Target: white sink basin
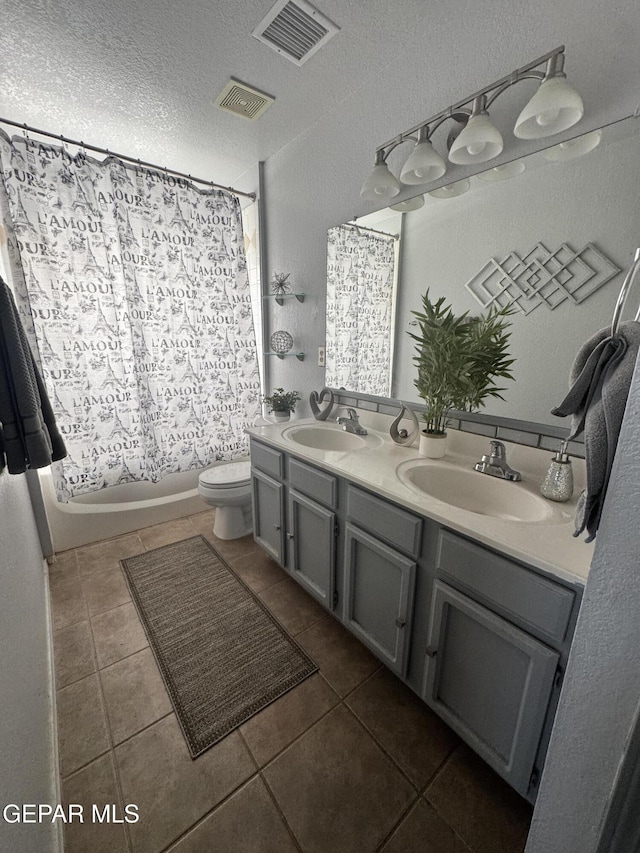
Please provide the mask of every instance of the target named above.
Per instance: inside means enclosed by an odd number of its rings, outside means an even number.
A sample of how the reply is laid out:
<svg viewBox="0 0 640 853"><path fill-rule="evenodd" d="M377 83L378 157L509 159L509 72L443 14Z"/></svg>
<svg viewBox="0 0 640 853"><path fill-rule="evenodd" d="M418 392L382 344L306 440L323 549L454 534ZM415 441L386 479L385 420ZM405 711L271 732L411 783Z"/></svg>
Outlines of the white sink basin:
<svg viewBox="0 0 640 853"><path fill-rule="evenodd" d="M311 424L289 427L283 431L282 437L287 440L306 447L326 451L334 451L341 452L363 450L378 447L383 443L379 436L370 433L365 436L356 435L345 431L336 425L330 424L317 425Z"/></svg>
<svg viewBox="0 0 640 853"><path fill-rule="evenodd" d="M397 467L396 471L400 481L417 493L428 496L452 506L481 515L509 521L535 523L564 523L572 517L567 510L551 503L522 483L506 481L449 463L420 460L408 460Z"/></svg>

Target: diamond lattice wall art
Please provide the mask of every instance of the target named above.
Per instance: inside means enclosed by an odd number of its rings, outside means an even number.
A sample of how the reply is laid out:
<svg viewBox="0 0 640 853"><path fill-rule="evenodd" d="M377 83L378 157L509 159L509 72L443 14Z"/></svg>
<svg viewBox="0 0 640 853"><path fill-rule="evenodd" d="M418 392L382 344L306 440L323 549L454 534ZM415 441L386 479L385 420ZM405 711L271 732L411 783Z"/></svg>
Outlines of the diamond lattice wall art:
<svg viewBox="0 0 640 853"><path fill-rule="evenodd" d="M527 315L542 303L552 310L568 299L575 304L580 304L620 272L620 268L599 251L592 243L587 243L581 251L575 251L565 242L555 250L551 251L540 242L523 258L513 251L501 259L492 258L464 285L483 308L513 306Z"/></svg>

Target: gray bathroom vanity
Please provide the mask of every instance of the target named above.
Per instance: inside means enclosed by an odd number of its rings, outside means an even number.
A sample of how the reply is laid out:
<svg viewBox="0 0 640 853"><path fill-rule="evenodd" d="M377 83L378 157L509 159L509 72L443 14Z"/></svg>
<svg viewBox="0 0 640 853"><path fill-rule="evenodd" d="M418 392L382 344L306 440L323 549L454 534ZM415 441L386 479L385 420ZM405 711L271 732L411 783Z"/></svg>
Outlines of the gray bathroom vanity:
<svg viewBox="0 0 640 853"><path fill-rule="evenodd" d="M263 549L406 684L526 799L535 799L581 598L582 584L567 571L553 572L545 561L528 562L505 553L498 535L491 546L491 524L475 537L472 526L465 527L464 517L477 513L451 513L452 525L446 523L446 507L413 497L405 502L385 471L416 455L416 448L399 448L385 440L382 445L355 452L320 452L288 444L280 426L254 429L251 440L254 536ZM537 537L570 536L565 515L549 524L520 524L524 528L537 527ZM508 522L496 521L497 531Z"/></svg>

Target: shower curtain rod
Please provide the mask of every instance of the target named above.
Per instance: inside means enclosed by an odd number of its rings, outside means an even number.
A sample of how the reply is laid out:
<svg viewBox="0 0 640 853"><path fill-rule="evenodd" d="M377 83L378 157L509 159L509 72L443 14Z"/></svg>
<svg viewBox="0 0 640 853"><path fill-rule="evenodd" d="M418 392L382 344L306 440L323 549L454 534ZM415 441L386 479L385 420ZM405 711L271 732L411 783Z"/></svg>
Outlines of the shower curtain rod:
<svg viewBox="0 0 640 853"><path fill-rule="evenodd" d="M363 231L383 236L389 237L395 240L399 240L399 235L386 232L363 226L361 226L354 222L355 223L345 223L346 227L354 228L359 231Z"/></svg>
<svg viewBox="0 0 640 853"><path fill-rule="evenodd" d="M0 124L5 124L19 129L27 133L33 133L56 140L65 144L70 144L84 149L114 157L128 162L132 164L149 168L211 187L225 190L232 194L249 198L255 202L257 194L240 191L233 188L187 174L132 157L86 143L68 138L60 134L56 134L30 126L24 123L20 124L11 120L0 117Z"/></svg>

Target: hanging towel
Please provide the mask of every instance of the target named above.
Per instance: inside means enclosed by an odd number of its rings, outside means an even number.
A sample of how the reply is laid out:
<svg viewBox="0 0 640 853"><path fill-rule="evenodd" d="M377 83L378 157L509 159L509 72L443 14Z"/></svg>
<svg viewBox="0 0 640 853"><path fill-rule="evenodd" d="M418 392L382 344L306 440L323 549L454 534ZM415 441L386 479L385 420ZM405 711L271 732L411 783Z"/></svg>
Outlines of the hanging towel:
<svg viewBox="0 0 640 853"><path fill-rule="evenodd" d="M0 277L0 471L6 466L10 474L22 473L28 468L38 468L45 467L66 456L65 446L56 424L54 415L20 320L13 296L6 283Z"/></svg>
<svg viewBox="0 0 640 853"><path fill-rule="evenodd" d="M587 487L580 496L577 507L575 537L586 529L588 534L587 542L593 541L598 528L634 369L640 346L640 322L628 321L620 324L617 334L612 336L610 327L599 331L580 348L570 374L571 389L563 402L550 413L563 417L573 415L570 440L584 432Z"/></svg>

